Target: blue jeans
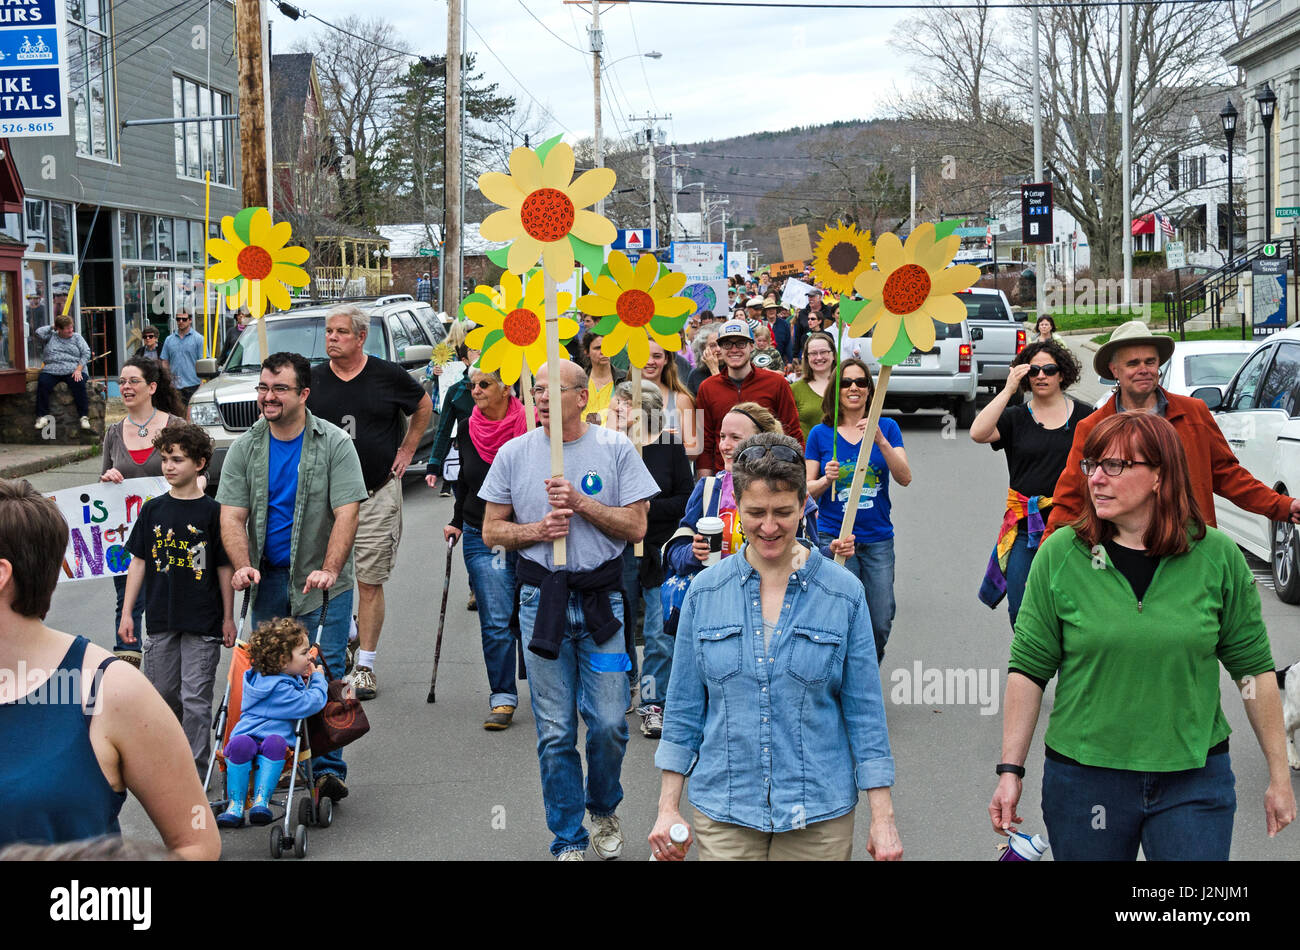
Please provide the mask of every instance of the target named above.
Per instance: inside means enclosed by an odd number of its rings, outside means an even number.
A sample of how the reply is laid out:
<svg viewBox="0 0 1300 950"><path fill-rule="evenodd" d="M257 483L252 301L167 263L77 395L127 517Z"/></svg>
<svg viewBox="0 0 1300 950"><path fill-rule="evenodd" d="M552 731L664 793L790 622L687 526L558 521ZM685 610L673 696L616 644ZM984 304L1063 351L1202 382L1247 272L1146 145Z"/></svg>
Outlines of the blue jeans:
<svg viewBox="0 0 1300 950"><path fill-rule="evenodd" d="M84 372L81 381L74 380L73 374L59 375L43 371L38 374L36 397L36 410L38 418L48 414L50 395L59 382L65 382L72 395L77 409L80 416L87 416L89 411L87 384L88 375Z"/></svg>
<svg viewBox="0 0 1300 950"><path fill-rule="evenodd" d="M331 590L325 625L320 640L321 653L333 677L342 678L345 665L345 654L351 622L354 593L352 589L342 591L337 588ZM265 620L289 616L289 568L268 567L261 571L261 579L251 611L253 628ZM340 749L312 758L314 774L334 773L342 780L346 778L347 768ZM295 618L307 628L309 637L314 643L321 610L317 609Z"/></svg>
<svg viewBox="0 0 1300 950"><path fill-rule="evenodd" d="M1148 861L1227 861L1229 857L1236 801L1229 754L1209 755L1203 768L1171 772L1141 772L1069 764L1046 758L1042 783L1042 806L1049 842L1056 860L1135 861L1139 844Z"/></svg>
<svg viewBox="0 0 1300 950"><path fill-rule="evenodd" d="M1006 570L1007 600L1010 623L1013 630L1023 598L1028 575L1034 557L1038 549L1029 550L1028 545L1028 532L1022 528L1018 532L1008 555L1008 561Z"/></svg>
<svg viewBox="0 0 1300 950"><path fill-rule="evenodd" d="M894 591L895 560L893 538L877 542L857 542L854 554L846 559L844 566L859 579L863 586L868 606L876 648L878 664L883 657L896 611Z"/></svg>
<svg viewBox="0 0 1300 950"><path fill-rule="evenodd" d="M634 615L637 597L645 604L643 624L644 655L640 670L638 703L646 705L663 705L667 692L674 640L664 632L661 587L642 587L639 582L639 562L634 553L634 545L628 544L623 553L623 573L624 587L629 599L627 606L629 615Z"/></svg>
<svg viewBox="0 0 1300 950"><path fill-rule="evenodd" d="M132 644L125 643L117 634L117 630L120 628L126 583L126 575L114 575L113 580L116 594L115 623L114 629L115 637L115 651L142 653L144 630L143 624L145 593L143 586L137 595L132 612L136 642Z"/></svg>
<svg viewBox="0 0 1300 950"><path fill-rule="evenodd" d="M629 734L625 714L628 695L627 674L631 664L620 632L597 646L585 626L580 594L571 593L567 604L566 628L557 660L548 660L527 651L526 662L532 708L538 734L538 754L547 825L555 837L549 848L554 856L570 850L585 850L590 836L583 825L584 807L595 817L612 816L622 800L621 769ZM540 588L522 584L519 595L521 632L525 643L531 639L539 606ZM587 728L586 756L587 774L585 797L582 766L577 747L579 712ZM611 605L620 622L624 617L622 596L610 593Z"/></svg>
<svg viewBox="0 0 1300 950"><path fill-rule="evenodd" d="M509 552L500 560L485 546L479 529L464 525L462 539L462 552L471 587L477 601L483 654L487 671L490 693L489 706L518 706L518 689L516 683L516 641L510 628L515 592L515 568L517 553Z"/></svg>

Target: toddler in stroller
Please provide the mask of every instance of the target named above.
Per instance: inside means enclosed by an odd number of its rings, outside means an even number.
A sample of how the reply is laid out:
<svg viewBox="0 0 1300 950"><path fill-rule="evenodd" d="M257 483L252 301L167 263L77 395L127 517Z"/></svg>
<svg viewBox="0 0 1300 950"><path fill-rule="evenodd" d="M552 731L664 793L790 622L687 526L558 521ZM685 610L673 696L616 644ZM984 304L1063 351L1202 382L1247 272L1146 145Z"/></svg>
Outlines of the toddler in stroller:
<svg viewBox="0 0 1300 950"><path fill-rule="evenodd" d="M298 622L288 617L263 622L249 640L250 668L244 675L240 716L225 747L228 808L215 820L223 828L243 825L245 801L255 757L254 799L248 810L248 820L255 825L267 825L274 819L269 802L285 764L285 754L294 738L295 722L322 710L327 703L327 682L321 667L313 662L308 631Z"/></svg>

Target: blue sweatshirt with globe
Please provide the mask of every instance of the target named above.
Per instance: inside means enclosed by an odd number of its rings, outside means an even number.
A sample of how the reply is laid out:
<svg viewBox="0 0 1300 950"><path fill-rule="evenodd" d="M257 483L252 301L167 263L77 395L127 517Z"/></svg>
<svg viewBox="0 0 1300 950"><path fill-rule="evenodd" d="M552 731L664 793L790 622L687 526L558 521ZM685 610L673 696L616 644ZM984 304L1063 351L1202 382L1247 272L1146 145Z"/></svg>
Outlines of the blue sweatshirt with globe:
<svg viewBox="0 0 1300 950"><path fill-rule="evenodd" d="M322 710L327 702L327 682L322 672L316 670L307 683L300 677L287 674L262 674L252 670L245 671L240 717L231 735L248 735L260 740L277 733L291 743L294 736L294 722Z"/></svg>

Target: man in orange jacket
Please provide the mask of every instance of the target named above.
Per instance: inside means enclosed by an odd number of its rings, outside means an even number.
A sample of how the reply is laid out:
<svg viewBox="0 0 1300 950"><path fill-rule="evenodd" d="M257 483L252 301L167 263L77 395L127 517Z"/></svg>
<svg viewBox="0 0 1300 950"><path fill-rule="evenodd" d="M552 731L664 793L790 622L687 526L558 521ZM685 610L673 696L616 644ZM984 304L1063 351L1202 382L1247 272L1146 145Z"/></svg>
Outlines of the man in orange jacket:
<svg viewBox="0 0 1300 950"><path fill-rule="evenodd" d="M1173 354L1174 344L1172 337L1152 335L1143 322L1135 319L1117 328L1095 355L1094 367L1099 376L1116 379L1119 389L1106 404L1078 424L1066 465L1056 484L1047 532L1074 521L1082 512L1086 480L1079 466L1083 447L1092 431L1103 419L1122 411L1148 411L1163 415L1179 435L1186 452L1193 492L1206 523L1216 525L1213 495L1225 497L1243 509L1266 516L1271 520L1300 523L1300 500L1277 493L1252 476L1236 459L1204 401L1166 393L1157 386L1160 368Z"/></svg>

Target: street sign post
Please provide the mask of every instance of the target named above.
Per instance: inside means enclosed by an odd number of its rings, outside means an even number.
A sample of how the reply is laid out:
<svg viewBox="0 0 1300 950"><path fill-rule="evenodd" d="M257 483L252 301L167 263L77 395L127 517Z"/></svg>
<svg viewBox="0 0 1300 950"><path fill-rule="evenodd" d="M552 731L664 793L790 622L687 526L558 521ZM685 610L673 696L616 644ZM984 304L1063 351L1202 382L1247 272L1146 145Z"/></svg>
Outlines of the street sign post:
<svg viewBox="0 0 1300 950"><path fill-rule="evenodd" d="M1300 206L1291 206L1287 207L1275 207L1274 214L1276 218L1285 219L1300 218Z"/></svg>
<svg viewBox="0 0 1300 950"><path fill-rule="evenodd" d="M1170 241L1165 244L1166 265L1168 269L1175 269L1187 267L1185 242Z"/></svg>
<svg viewBox="0 0 1300 950"><path fill-rule="evenodd" d="M1052 184L1049 182L1021 185L1022 217L1022 243L1028 245L1044 245L1053 243L1053 201Z"/></svg>

